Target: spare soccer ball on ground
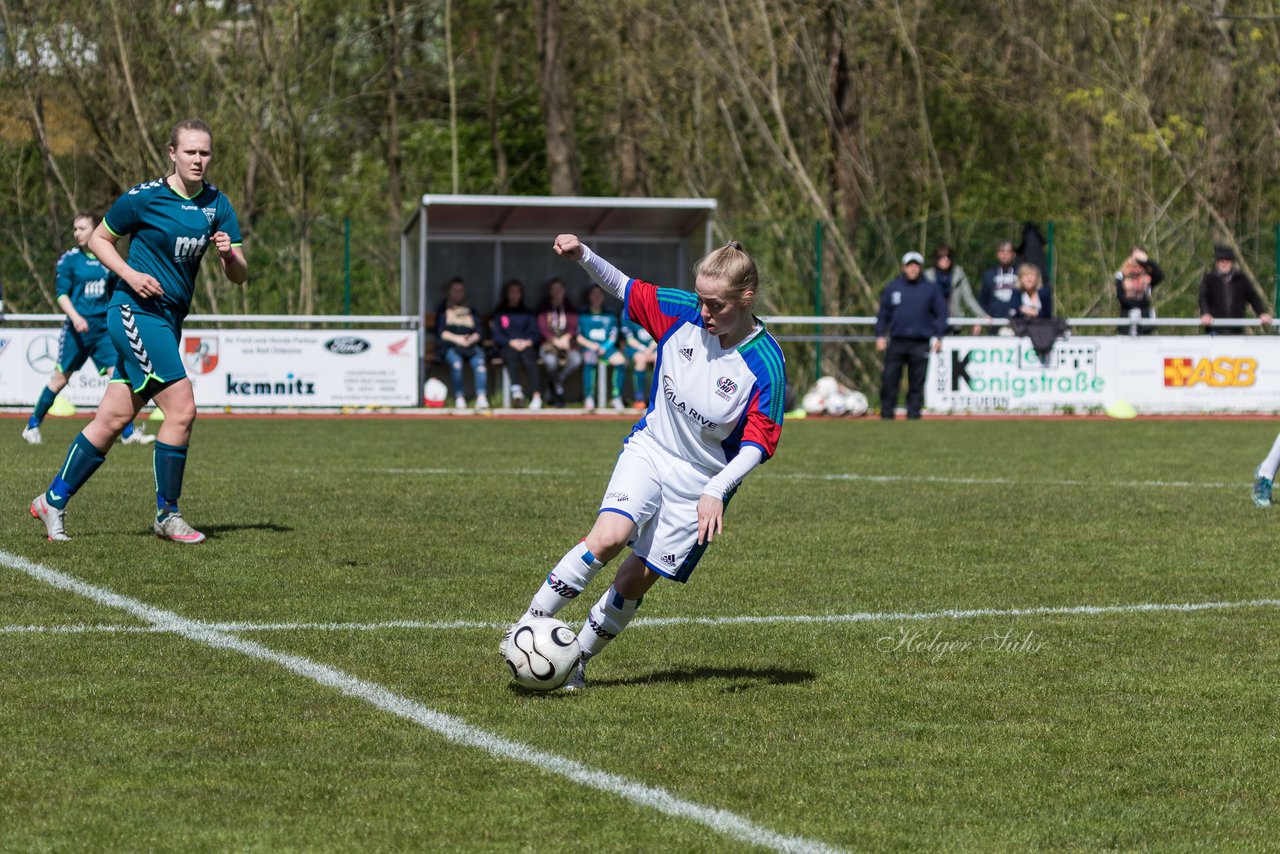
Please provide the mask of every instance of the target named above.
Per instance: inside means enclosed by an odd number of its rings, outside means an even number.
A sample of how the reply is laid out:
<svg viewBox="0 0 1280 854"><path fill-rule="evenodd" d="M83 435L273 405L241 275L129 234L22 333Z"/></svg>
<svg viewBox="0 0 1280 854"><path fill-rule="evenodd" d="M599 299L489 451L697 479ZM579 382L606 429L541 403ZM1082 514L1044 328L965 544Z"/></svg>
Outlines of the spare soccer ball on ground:
<svg viewBox="0 0 1280 854"><path fill-rule="evenodd" d="M807 415L824 415L836 417L847 415L863 416L868 411L868 401L862 393L849 389L838 383L834 377L824 375L815 384L802 398L801 405Z"/></svg>
<svg viewBox="0 0 1280 854"><path fill-rule="evenodd" d="M547 617L531 617L522 620L513 627L504 647L504 658L515 680L521 687L535 691L549 691L561 687L575 671L580 654L580 646L575 632L559 620Z"/></svg>

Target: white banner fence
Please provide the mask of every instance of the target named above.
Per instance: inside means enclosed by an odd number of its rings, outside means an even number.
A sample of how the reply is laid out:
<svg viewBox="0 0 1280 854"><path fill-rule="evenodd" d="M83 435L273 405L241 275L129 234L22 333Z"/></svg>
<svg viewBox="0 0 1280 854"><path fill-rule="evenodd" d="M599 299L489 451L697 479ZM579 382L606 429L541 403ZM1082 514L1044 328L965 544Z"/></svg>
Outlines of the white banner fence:
<svg viewBox="0 0 1280 854"><path fill-rule="evenodd" d="M1280 335L1172 335L1088 334L1091 329L1138 331L1139 327L1199 328L1199 318L1146 319L1110 318L1080 318L1067 321L1072 330L1041 357L1028 339L1001 335L949 335L943 339L940 353L931 355L924 404L931 412L989 414L1008 412L1054 413L1103 411L1121 401L1129 404L1140 414L1167 414L1280 412ZM794 341L871 341L875 317L788 316L765 318L779 339ZM795 326L862 328L863 334L789 333ZM951 318L950 327L963 330L978 323L999 332L1009 321ZM1216 320L1217 328L1260 327L1255 319Z"/></svg>
<svg viewBox="0 0 1280 854"><path fill-rule="evenodd" d="M347 316L190 315L179 347L199 406L268 407L416 406L420 403L422 338L417 317ZM33 405L57 361L61 328L62 315L9 315L0 327L0 405ZM107 383L90 362L73 376L62 395L75 405L96 406ZM249 324L267 324L279 328L252 328ZM297 328L301 325L325 325L332 328ZM214 323L231 328L206 327Z"/></svg>

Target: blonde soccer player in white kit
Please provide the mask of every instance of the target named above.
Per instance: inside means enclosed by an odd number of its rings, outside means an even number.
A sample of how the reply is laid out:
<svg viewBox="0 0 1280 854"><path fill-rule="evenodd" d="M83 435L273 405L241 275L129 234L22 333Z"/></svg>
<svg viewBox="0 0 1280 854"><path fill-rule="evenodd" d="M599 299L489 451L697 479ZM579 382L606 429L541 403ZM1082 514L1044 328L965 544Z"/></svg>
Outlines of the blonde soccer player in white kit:
<svg viewBox="0 0 1280 854"><path fill-rule="evenodd" d="M647 330L659 344L647 410L626 439L591 531L559 561L531 600L526 616L552 616L580 594L606 563L630 544L632 551L617 570L612 584L592 608L578 638L583 655L565 689L583 688L585 665L629 624L648 589L661 577L685 583L714 536L722 532L725 504L748 473L775 453L782 429L786 378L781 348L751 311L759 285L755 264L736 242L713 251L695 265L695 294L629 278L569 233L555 238L554 252L578 262L596 283L623 300L625 316Z"/></svg>

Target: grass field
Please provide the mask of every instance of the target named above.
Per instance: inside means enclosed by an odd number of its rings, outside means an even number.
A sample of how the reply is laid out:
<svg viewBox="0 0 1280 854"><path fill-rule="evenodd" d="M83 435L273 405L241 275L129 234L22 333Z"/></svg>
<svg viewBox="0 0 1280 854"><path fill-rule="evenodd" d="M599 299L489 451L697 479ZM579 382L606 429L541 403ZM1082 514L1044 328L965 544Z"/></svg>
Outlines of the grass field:
<svg viewBox="0 0 1280 854"><path fill-rule="evenodd" d="M730 508L725 532L685 587L660 583L645 600L640 619L590 667L586 692L537 696L514 690L495 652L502 625L518 615L549 567L588 529L627 424L617 421L207 419L198 424L183 504L186 516L212 538L200 548L163 543L150 536L151 450L122 445L69 509L70 544L47 543L25 505L46 484L82 421L51 419L39 448L21 443L19 420L0 420L0 849L250 849L732 851L755 845L780 849L1266 848L1280 838L1278 579L1272 552L1280 516L1249 503L1248 480L1277 429L1268 421L804 421L788 425L778 457L750 477ZM603 578L562 616L577 626L606 582Z"/></svg>

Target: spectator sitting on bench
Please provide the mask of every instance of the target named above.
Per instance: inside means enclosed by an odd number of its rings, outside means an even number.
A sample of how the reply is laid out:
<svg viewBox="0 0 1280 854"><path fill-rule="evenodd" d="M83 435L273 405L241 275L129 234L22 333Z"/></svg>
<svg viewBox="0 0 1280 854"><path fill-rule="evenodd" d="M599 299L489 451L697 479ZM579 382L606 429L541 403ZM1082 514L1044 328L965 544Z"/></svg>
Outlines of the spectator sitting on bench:
<svg viewBox="0 0 1280 854"><path fill-rule="evenodd" d="M530 409L542 409L542 399L539 389L540 381L537 363L537 346L540 340L537 318L524 304L524 285L519 279L511 279L504 285L502 297L491 318L491 327L494 342L498 349L511 382L511 398L513 406L522 407L526 403L525 389L529 388L531 395L528 404Z"/></svg>
<svg viewBox="0 0 1280 854"><path fill-rule="evenodd" d="M623 409L622 394L626 359L619 349L618 343L620 327L617 315L606 309L605 290L598 285L593 285L587 292L586 306L579 316L579 329L577 340L582 352L583 370L584 409L595 409L597 382L597 365L604 365L607 372L612 367L610 406L617 411Z"/></svg>
<svg viewBox="0 0 1280 854"><path fill-rule="evenodd" d="M476 311L468 304L465 282L461 277L453 277L447 285L445 298L436 310L435 330L444 361L449 367L456 408L466 408L466 398L464 392L463 365L468 362L472 369L475 388L475 405L477 409L486 409L490 406L487 396L488 380L485 356L481 341L482 321Z"/></svg>

